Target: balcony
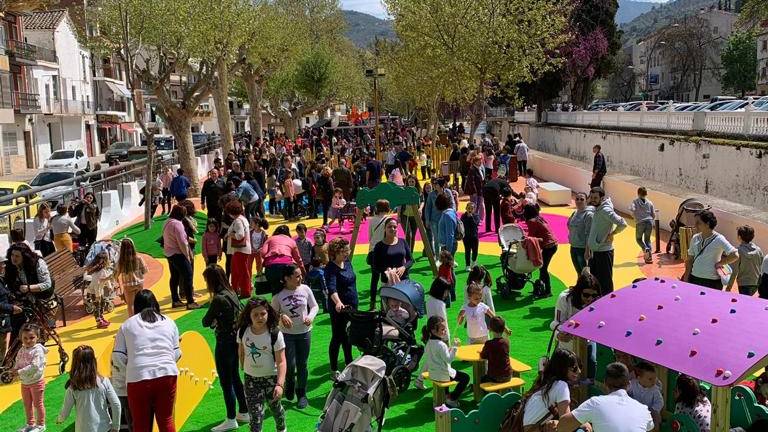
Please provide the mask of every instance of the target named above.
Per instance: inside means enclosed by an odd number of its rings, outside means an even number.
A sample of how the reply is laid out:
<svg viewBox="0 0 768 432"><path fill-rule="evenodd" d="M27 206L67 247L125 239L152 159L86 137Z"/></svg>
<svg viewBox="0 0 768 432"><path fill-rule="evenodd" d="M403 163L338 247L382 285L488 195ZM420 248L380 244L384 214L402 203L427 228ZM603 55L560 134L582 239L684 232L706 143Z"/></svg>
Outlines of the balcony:
<svg viewBox="0 0 768 432"><path fill-rule="evenodd" d="M119 81L124 81L122 70L113 65L108 64L104 65L95 67L95 71L94 78L99 79L107 78Z"/></svg>
<svg viewBox="0 0 768 432"><path fill-rule="evenodd" d="M57 63L57 59L55 51L20 41L11 39L12 40L8 40L8 50L11 56L17 61L30 62L43 61L51 63Z"/></svg>
<svg viewBox="0 0 768 432"><path fill-rule="evenodd" d="M58 100L51 103L51 110L53 114L70 115L76 115L93 114L93 108L90 101L74 100Z"/></svg>
<svg viewBox="0 0 768 432"><path fill-rule="evenodd" d="M16 112L24 114L31 113L41 113L41 108L39 100L39 95L35 93L29 93L14 91L13 93L13 107Z"/></svg>
<svg viewBox="0 0 768 432"><path fill-rule="evenodd" d="M236 117L246 117L250 116L250 108L236 108L238 107L230 109L231 115L231 116Z"/></svg>
<svg viewBox="0 0 768 432"><path fill-rule="evenodd" d="M127 113L128 111L128 104L124 101L108 101L104 102L101 102L96 105L96 114L105 113L114 113L112 112Z"/></svg>

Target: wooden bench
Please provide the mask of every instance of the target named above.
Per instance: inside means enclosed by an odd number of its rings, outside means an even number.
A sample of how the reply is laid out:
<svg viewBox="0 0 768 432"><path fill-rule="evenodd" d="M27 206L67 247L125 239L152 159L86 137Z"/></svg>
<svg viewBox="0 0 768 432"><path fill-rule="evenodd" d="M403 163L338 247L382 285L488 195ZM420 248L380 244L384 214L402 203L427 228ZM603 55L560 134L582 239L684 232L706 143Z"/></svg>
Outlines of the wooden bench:
<svg viewBox="0 0 768 432"><path fill-rule="evenodd" d="M511 377L509 381L501 383L491 382L480 383L480 388L486 393L504 393L510 390L522 391L522 387L525 383L524 380L518 377Z"/></svg>
<svg viewBox="0 0 768 432"><path fill-rule="evenodd" d="M519 377L521 373L525 373L533 369L531 366L521 362L510 356L510 364L512 371L512 377Z"/></svg>
<svg viewBox="0 0 768 432"><path fill-rule="evenodd" d="M543 202L551 206L562 205L569 205L571 201L571 189L553 182L545 182L539 184L539 188L538 198Z"/></svg>
<svg viewBox="0 0 768 432"><path fill-rule="evenodd" d="M54 297L61 311L63 326L67 325L66 318L64 298L79 290L82 292L87 284L84 280L84 269L77 262L72 252L68 250L61 250L55 252L44 259L48 267L52 279L54 290Z"/></svg>
<svg viewBox="0 0 768 432"><path fill-rule="evenodd" d="M421 375L423 379L428 380L432 383L433 397L433 406L437 407L443 405L446 400L446 392L450 387L459 384L455 381L434 381L429 378L429 372L425 372Z"/></svg>

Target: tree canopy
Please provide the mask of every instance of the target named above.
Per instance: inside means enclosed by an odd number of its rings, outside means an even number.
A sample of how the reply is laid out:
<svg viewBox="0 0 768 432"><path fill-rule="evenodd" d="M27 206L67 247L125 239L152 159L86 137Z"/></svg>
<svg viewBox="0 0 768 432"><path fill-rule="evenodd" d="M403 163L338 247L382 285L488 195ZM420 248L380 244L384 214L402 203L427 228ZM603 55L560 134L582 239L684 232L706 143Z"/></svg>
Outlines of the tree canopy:
<svg viewBox="0 0 768 432"><path fill-rule="evenodd" d="M724 71L722 77L722 83L724 87L740 92L743 98L745 93L756 88L757 68L757 60L756 56L757 48L755 37L750 32L736 32L731 35L726 46L721 55L721 61Z"/></svg>

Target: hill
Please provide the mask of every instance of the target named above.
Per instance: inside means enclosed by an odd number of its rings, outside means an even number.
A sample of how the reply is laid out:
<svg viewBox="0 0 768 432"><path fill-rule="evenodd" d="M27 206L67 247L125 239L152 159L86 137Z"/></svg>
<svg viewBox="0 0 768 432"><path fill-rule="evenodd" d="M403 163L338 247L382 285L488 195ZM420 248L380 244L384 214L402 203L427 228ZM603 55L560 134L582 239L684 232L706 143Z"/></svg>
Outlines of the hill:
<svg viewBox="0 0 768 432"><path fill-rule="evenodd" d="M640 15L649 11L653 8L659 6L659 3L654 3L645 1L627 0L619 0L619 7L615 19L616 24L620 25L628 22L634 19Z"/></svg>
<svg viewBox="0 0 768 432"><path fill-rule="evenodd" d="M629 40L643 37L657 29L672 23L675 20L696 13L702 8L717 7L718 0L676 0L663 4L659 4L653 10L643 13L630 21L623 24L619 27L623 30L625 40Z"/></svg>
<svg viewBox="0 0 768 432"><path fill-rule="evenodd" d="M347 25L347 36L357 47L364 48L369 46L374 42L375 38L384 39L396 39L391 20L383 20L368 14L349 10L343 11Z"/></svg>

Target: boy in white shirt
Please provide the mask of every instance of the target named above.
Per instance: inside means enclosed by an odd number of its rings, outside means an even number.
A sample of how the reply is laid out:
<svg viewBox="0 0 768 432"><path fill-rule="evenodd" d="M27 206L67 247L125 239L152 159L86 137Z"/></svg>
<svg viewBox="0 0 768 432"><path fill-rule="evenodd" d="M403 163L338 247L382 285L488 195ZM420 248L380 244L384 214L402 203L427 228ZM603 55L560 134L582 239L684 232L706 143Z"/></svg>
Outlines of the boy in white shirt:
<svg viewBox="0 0 768 432"><path fill-rule="evenodd" d="M482 289L480 285L476 283L471 283L466 290L469 298L468 302L460 311L458 317L458 324L462 325L466 319L469 339L469 344L484 344L488 339L488 328L485 317L493 318L495 315L488 305L482 302Z"/></svg>

